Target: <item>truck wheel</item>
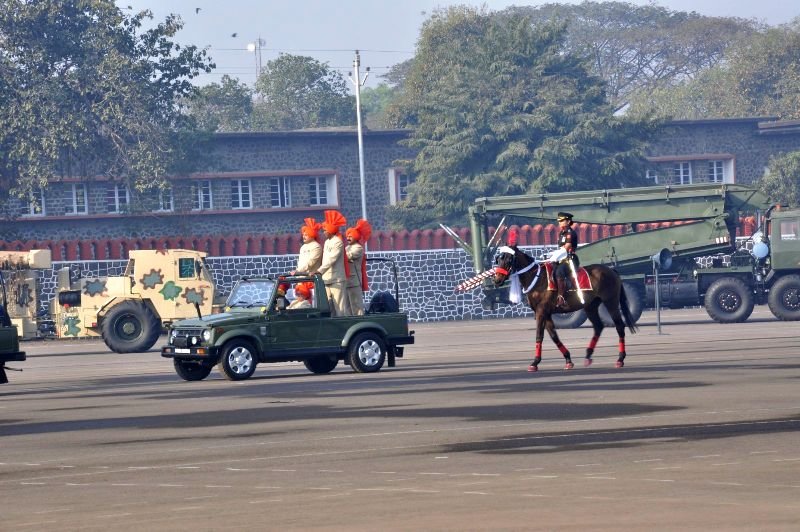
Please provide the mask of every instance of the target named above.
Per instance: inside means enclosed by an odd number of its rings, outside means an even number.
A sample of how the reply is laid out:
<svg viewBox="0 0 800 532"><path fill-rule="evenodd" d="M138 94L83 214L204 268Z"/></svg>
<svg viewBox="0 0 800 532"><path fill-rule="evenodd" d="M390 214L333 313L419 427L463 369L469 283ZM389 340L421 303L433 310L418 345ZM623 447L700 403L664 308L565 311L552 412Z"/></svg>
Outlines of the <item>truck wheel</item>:
<svg viewBox="0 0 800 532"><path fill-rule="evenodd" d="M560 329L579 328L587 319L587 315L583 309L580 309L574 312L553 314L551 316L556 327Z"/></svg>
<svg viewBox="0 0 800 532"><path fill-rule="evenodd" d="M380 336L375 333L369 332L364 332L357 335L351 342L349 346L348 357L348 361L355 372L362 373L369 373L379 371L385 362L386 354L386 349L383 341Z"/></svg>
<svg viewBox="0 0 800 532"><path fill-rule="evenodd" d="M780 278L773 284L769 291L768 300L768 305L772 313L778 318L785 321L795 321L800 320L800 275L789 275Z"/></svg>
<svg viewBox="0 0 800 532"><path fill-rule="evenodd" d="M226 379L234 381L245 380L252 376L256 368L256 351L248 341L239 339L235 339L226 343L222 351L222 356L218 366L220 371Z"/></svg>
<svg viewBox="0 0 800 532"><path fill-rule="evenodd" d="M113 306L103 318L101 322L101 331L103 340L110 349L119 353L144 352L153 347L161 334L161 324L159 319L144 303L139 301L127 300Z"/></svg>
<svg viewBox="0 0 800 532"><path fill-rule="evenodd" d="M751 290L743 281L737 278L730 277L719 279L713 282L705 294L704 305L710 317L720 323L736 323L746 321L752 313L754 306L754 298Z"/></svg>
<svg viewBox="0 0 800 532"><path fill-rule="evenodd" d="M331 372L338 364L338 359L334 356L329 357L325 356L320 356L318 357L310 358L303 361L306 368L313 373L318 374L326 374Z"/></svg>
<svg viewBox="0 0 800 532"><path fill-rule="evenodd" d="M644 308L644 295L638 284L627 282L623 282L623 288L625 292L628 303L628 307L634 324L640 319ZM598 310L601 320L605 326L613 327L614 323L608 310L605 304L601 304Z"/></svg>
<svg viewBox="0 0 800 532"><path fill-rule="evenodd" d="M177 375L186 381L199 381L205 379L210 373L213 367L205 364L177 359L173 359L174 367Z"/></svg>

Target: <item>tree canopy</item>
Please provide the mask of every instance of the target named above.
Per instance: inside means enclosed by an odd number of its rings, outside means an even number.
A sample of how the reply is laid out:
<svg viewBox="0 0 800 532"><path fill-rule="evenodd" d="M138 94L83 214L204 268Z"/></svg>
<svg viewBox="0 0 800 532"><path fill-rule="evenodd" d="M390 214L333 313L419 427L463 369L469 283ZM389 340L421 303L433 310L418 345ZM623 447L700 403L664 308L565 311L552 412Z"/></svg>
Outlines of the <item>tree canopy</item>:
<svg viewBox="0 0 800 532"><path fill-rule="evenodd" d="M51 1L5 0L0 6L0 187L22 197L29 197L33 188L46 186L53 176L108 176L141 187L152 186L186 159L182 155L187 131L191 130L177 103L195 90L190 80L201 72L208 72L214 66L205 50L177 44L171 40L182 27L181 18L172 15L145 31L142 24L153 18L149 11L132 14L121 11L112 0L67 0Z"/></svg>
<svg viewBox="0 0 800 532"><path fill-rule="evenodd" d="M700 73L722 62L728 49L738 41L751 35L762 27L754 21L731 17L711 17L692 12L673 11L654 4L636 5L626 2L599 2L585 1L578 4L565 4L551 3L536 7L511 7L504 12L512 17L529 16L536 27L555 20L567 24L565 47L570 52L588 57L591 72L605 80L607 84L607 95L614 108L622 108L636 93L645 95L654 88L669 86L695 77Z"/></svg>
<svg viewBox="0 0 800 532"><path fill-rule="evenodd" d="M793 24L767 29L739 42L728 51L725 62L708 69L697 76L676 86L661 88L634 99L630 110L632 114L652 114L678 119L755 116L773 116L783 119L800 119L800 18Z"/></svg>
<svg viewBox="0 0 800 532"><path fill-rule="evenodd" d="M200 88L186 103L187 111L195 120L199 128L212 132L225 132L246 131L250 129L253 109L253 93L251 88L238 80L227 75L223 75L220 83L211 83Z"/></svg>
<svg viewBox="0 0 800 532"><path fill-rule="evenodd" d="M356 122L355 111L355 97L349 94L345 79L339 72L310 57L287 54L281 54L278 58L268 62L258 78L255 86L256 101L254 106L253 129L278 130L288 130L319 127L352 125Z"/></svg>
<svg viewBox="0 0 800 532"><path fill-rule="evenodd" d="M404 91L391 111L395 124L414 128L409 144L419 153L407 166L415 178L406 201L390 213L395 224L411 226L438 220L461 221L475 197L642 184L643 146L653 131L653 124L645 120L637 122L615 118L605 96L603 80L590 74L582 57L565 50L566 28L558 23L533 27L529 20L461 6L439 11L424 24L415 61L404 84Z"/></svg>

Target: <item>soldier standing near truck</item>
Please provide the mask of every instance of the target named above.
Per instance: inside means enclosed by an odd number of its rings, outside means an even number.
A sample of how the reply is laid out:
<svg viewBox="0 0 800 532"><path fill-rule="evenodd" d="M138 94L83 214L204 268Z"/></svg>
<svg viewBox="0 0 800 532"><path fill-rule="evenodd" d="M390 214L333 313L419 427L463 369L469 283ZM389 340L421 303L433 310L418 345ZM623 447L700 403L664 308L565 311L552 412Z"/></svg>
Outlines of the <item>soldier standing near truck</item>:
<svg viewBox="0 0 800 532"><path fill-rule="evenodd" d="M346 253L349 266L349 274L346 282L347 294L349 305L349 314L360 316L365 314L363 293L368 289L368 283L366 269L365 252L362 243L368 241L372 231L370 224L365 219L359 219L354 227L347 229L345 234L347 240Z"/></svg>
<svg viewBox="0 0 800 532"><path fill-rule="evenodd" d="M339 228L346 225L346 218L336 210L326 210L325 215L325 221L322 226L326 239L323 249L322 262L316 273L320 273L326 289L327 297L331 301L332 315L337 316L345 316L349 307L345 285L348 274L348 264L346 259L343 240L339 232Z"/></svg>
<svg viewBox="0 0 800 532"><path fill-rule="evenodd" d="M318 235L319 225L314 218L304 218L305 225L301 227L301 234L303 242L302 246L300 247L297 268L290 273L293 275L298 274L307 274L315 271L321 266L323 251L322 247L317 240Z"/></svg>

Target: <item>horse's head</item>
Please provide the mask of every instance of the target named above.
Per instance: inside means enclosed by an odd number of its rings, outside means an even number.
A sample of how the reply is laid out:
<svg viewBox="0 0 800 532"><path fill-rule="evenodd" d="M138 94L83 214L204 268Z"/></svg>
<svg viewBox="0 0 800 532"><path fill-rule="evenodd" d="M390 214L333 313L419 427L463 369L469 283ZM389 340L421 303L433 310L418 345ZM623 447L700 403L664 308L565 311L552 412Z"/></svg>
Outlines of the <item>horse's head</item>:
<svg viewBox="0 0 800 532"><path fill-rule="evenodd" d="M515 249L507 246L503 246L498 249L498 253L495 260L494 275L494 282L497 287L504 283L509 276L514 271L516 251Z"/></svg>

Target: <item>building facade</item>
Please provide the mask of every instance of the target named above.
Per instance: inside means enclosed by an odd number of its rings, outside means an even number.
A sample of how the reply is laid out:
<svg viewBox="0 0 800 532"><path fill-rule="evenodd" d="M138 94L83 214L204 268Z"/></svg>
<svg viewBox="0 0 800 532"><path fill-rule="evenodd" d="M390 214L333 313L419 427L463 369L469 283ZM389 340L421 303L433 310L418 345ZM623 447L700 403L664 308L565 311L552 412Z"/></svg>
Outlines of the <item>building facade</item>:
<svg viewBox="0 0 800 532"><path fill-rule="evenodd" d="M226 237L236 235L276 235L297 232L305 216L320 219L325 209L339 209L351 224L362 215L361 184L356 130L347 128L334 130L216 134L212 140L199 173L171 178L167 189L140 194L112 181L64 179L35 194L30 203L13 202L11 216L0 222L4 243L17 242L16 249L44 241L81 242L114 239L138 239L143 242L167 238ZM647 177L653 185L713 182L750 184L763 176L771 156L800 149L800 121L777 121L768 117L669 122L649 148ZM364 131L366 213L375 230L386 229L386 207L403 199L409 178L400 169L399 161L414 158L415 152L400 142L409 136L409 130Z"/></svg>

